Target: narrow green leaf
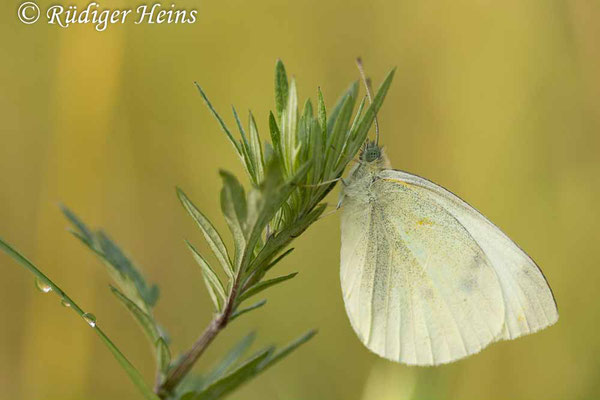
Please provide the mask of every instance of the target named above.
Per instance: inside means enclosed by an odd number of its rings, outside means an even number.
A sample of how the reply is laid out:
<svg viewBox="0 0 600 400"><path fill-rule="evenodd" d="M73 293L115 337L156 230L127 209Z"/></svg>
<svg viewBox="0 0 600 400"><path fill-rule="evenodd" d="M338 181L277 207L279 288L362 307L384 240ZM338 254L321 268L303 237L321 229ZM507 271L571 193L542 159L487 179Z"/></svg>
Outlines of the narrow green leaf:
<svg viewBox="0 0 600 400"><path fill-rule="evenodd" d="M357 81L354 81L350 86L338 100L331 112L327 122L327 131L329 135L332 132L335 122L340 111L347 96L350 96L355 101L357 97L359 85Z"/></svg>
<svg viewBox="0 0 600 400"><path fill-rule="evenodd" d="M309 341L313 337L317 334L317 330L311 330L275 353L263 362L260 367L261 372L287 356L303 344Z"/></svg>
<svg viewBox="0 0 600 400"><path fill-rule="evenodd" d="M272 348L267 348L245 362L237 368L212 384L202 391L196 394L192 399L197 400L213 400L220 399L240 386L255 376L258 372L258 367L272 354L273 350Z"/></svg>
<svg viewBox="0 0 600 400"><path fill-rule="evenodd" d="M143 330L152 346L154 346L157 339L161 336L155 321L154 318L145 312L140 308L130 299L116 288L110 284L111 291L115 296L130 312Z"/></svg>
<svg viewBox="0 0 600 400"><path fill-rule="evenodd" d="M349 131L349 133L351 133L355 131L362 116L362 114L367 98L365 97L364 96L360 103L354 119Z"/></svg>
<svg viewBox="0 0 600 400"><path fill-rule="evenodd" d="M265 222L261 220L261 214L269 202L274 202L272 195L276 194L278 189L283 183L282 169L278 158L272 158L267 166L264 180L258 188L254 188L249 192L247 202L248 211L247 215L246 234L245 236L254 240L256 235L255 231L260 230L265 228ZM250 243L248 247L254 246L254 243Z"/></svg>
<svg viewBox="0 0 600 400"><path fill-rule="evenodd" d="M287 76L284 65L281 60L277 60L276 64L275 75L275 103L278 120L281 121L281 116L286 105L288 97L288 81Z"/></svg>
<svg viewBox="0 0 600 400"><path fill-rule="evenodd" d="M321 142L324 143L326 142L327 132L327 116L325 104L322 92L319 86L318 91L318 121L321 128L322 134L322 138Z"/></svg>
<svg viewBox="0 0 600 400"><path fill-rule="evenodd" d="M222 198L222 202L226 200L232 203L232 208L223 209L226 219L228 218L234 221L241 226L245 224L247 215L247 210L245 192L243 187L239 182L234 175L224 170L220 170L219 172L224 184L223 188L226 195Z"/></svg>
<svg viewBox="0 0 600 400"><path fill-rule="evenodd" d="M245 336L231 348L212 370L208 373L204 379L203 386L206 386L211 384L220 378L229 371L234 364L237 363L250 347L254 341L256 336L255 332L252 332Z"/></svg>
<svg viewBox="0 0 600 400"><path fill-rule="evenodd" d="M74 213L62 205L61 210L74 227L69 231L80 240L83 244L94 252L103 262L107 268L109 274L118 285L128 298L132 301L145 312L149 313L151 309L157 301L159 296L159 291L157 285L149 285L139 269L109 237L101 231L94 232L87 227Z"/></svg>
<svg viewBox="0 0 600 400"><path fill-rule="evenodd" d="M93 242L94 235L82 221L70 210L65 206L61 204L59 206L61 210L66 217L72 224L75 228L79 238L85 243L91 246Z"/></svg>
<svg viewBox="0 0 600 400"><path fill-rule="evenodd" d="M233 267L228 255L227 250L221 237L212 224L196 207L189 199L181 189L177 188L177 194L184 207L197 223L210 247L219 262L228 275L233 275Z"/></svg>
<svg viewBox="0 0 600 400"><path fill-rule="evenodd" d="M234 106L232 104L232 111L239 131L242 139L241 145L249 152L250 145L249 144L247 136L245 131L243 128L241 121L237 112Z"/></svg>
<svg viewBox="0 0 600 400"><path fill-rule="evenodd" d="M225 291L221 282L213 270L208 263L190 242L185 241L191 251L195 259L201 268L206 285L217 312L222 311L222 307L226 299Z"/></svg>
<svg viewBox="0 0 600 400"><path fill-rule="evenodd" d="M100 328L97 324L93 328L94 331L108 348L115 358L125 371L131 380L137 387L144 397L148 400L160 400L146 384L142 376L123 354ZM3 251L28 270L37 278L52 288L52 292L59 296L60 299L70 303L70 308L82 318L85 313L64 291L43 273L29 260L1 239L0 240L0 249Z"/></svg>
<svg viewBox="0 0 600 400"><path fill-rule="evenodd" d="M300 147L300 151L298 158L300 164L304 163L311 158L311 135L312 121L314 120L312 103L310 99L307 99L304 105L302 114L299 121L298 126L298 143Z"/></svg>
<svg viewBox="0 0 600 400"><path fill-rule="evenodd" d="M159 370L162 375L166 375L170 365L171 360L171 356L169 348L167 344L163 338L159 337L155 343L156 351L157 363Z"/></svg>
<svg viewBox="0 0 600 400"><path fill-rule="evenodd" d="M272 112L270 112L269 117L269 126L272 144L274 152L277 158L283 160L282 148L281 139L281 134L278 126L274 116Z"/></svg>
<svg viewBox="0 0 600 400"><path fill-rule="evenodd" d="M173 397L168 397L168 399L178 400L191 399L195 396L197 392L201 391L206 385L205 381L204 376L190 373L180 382L175 389ZM177 361L172 364L176 365Z"/></svg>
<svg viewBox="0 0 600 400"><path fill-rule="evenodd" d="M283 163L288 176L291 176L295 170L297 155L299 148L297 141L297 125L298 119L297 115L298 111L297 96L295 80L293 78L290 85L287 103L284 111L281 116L281 129L282 143Z"/></svg>
<svg viewBox="0 0 600 400"><path fill-rule="evenodd" d="M294 248L291 248L287 250L279 256L273 261L264 268L264 272L266 272L273 268L276 264L277 264L294 250Z"/></svg>
<svg viewBox="0 0 600 400"><path fill-rule="evenodd" d="M242 157L241 147L229 130L223 120L214 108L210 102L208 98L198 83L194 82L201 95L209 109L213 115L217 120L220 126L223 131L227 136L234 147L238 155Z"/></svg>
<svg viewBox="0 0 600 400"><path fill-rule="evenodd" d="M366 97L364 97L359 105L357 112L351 126L350 126L341 151L338 157L337 161L334 165L334 171L336 171L335 178L337 178L340 172L340 169L344 169L346 164L343 164L346 160L345 161L345 156L347 148L352 142L351 137L352 133L356 131L359 122L361 118L364 107L366 103ZM342 163L344 168L341 168ZM332 177L328 177L329 179L334 178ZM354 154L351 155L354 156Z"/></svg>
<svg viewBox="0 0 600 400"><path fill-rule="evenodd" d="M246 133L243 128L238 114L234 106L232 106L233 113L234 117L242 138L240 146L242 151L243 160L248 174L252 182L256 185L259 180L256 171L256 167L257 161L254 157L254 155L250 147Z"/></svg>
<svg viewBox="0 0 600 400"><path fill-rule="evenodd" d="M148 286L144 278L137 267L133 263L113 241L103 232L100 231L96 233L95 247L103 254L103 258L114 268L121 274L125 281L121 281L117 278L115 279L130 298L141 299L136 303L143 308L149 310L156 302L158 298L158 288L156 285ZM134 291L129 288L129 280L135 287Z"/></svg>
<svg viewBox="0 0 600 400"><path fill-rule="evenodd" d="M261 182L264 176L264 171L265 163L263 155L262 150L260 139L256 122L251 112L250 111L249 116L250 147L253 156L256 161L256 165L257 183Z"/></svg>
<svg viewBox="0 0 600 400"><path fill-rule="evenodd" d="M295 277L299 273L295 272L287 275L260 282L254 285L247 289L241 294L239 298L239 302L242 302L255 295L265 290L270 287L279 283L284 282Z"/></svg>
<svg viewBox="0 0 600 400"><path fill-rule="evenodd" d="M321 128L317 122L313 120L313 126L311 130L312 136L313 172L312 179L310 183L314 185L318 184L322 180L325 154L325 144L327 139L321 130Z"/></svg>
<svg viewBox="0 0 600 400"><path fill-rule="evenodd" d="M254 201L256 204L249 203L249 210L254 209L254 211L248 215L248 222L249 234L246 248L242 259L240 268L245 271L247 267L261 234L266 226L297 186L299 182L303 181L310 167L308 163L298 169L296 175L280 186L279 184L281 177L276 160L268 166L265 181L261 186L260 197ZM254 199L251 195L250 199Z"/></svg>
<svg viewBox="0 0 600 400"><path fill-rule="evenodd" d="M238 268L240 259L246 242L245 232L245 228L247 217L247 209L245 192L243 187L233 175L226 171L221 170L220 174L223 180L223 187L221 191L221 208L234 239L235 251L235 269ZM233 279L234 275L230 273L229 277Z"/></svg>
<svg viewBox="0 0 600 400"><path fill-rule="evenodd" d="M262 351L243 364L234 371L215 382L202 391L198 392L193 395L187 395L186 400L213 400L220 399L268 368L287 356L303 344L310 340L317 332L312 330L302 336L278 351L274 353L273 348L268 348Z"/></svg>
<svg viewBox="0 0 600 400"><path fill-rule="evenodd" d="M328 137L326 153L326 160L324 168L325 171L333 171L333 169L337 163L347 138L348 128L352 114L352 111L354 102L351 96L348 95L343 103L339 113L335 121L333 128ZM333 178L330 176L326 176L325 179Z"/></svg>
<svg viewBox="0 0 600 400"><path fill-rule="evenodd" d="M264 143L264 166L266 171L266 166L270 163L275 156L275 150L274 150L272 145L270 142L265 140ZM261 182L262 184L262 179Z"/></svg>
<svg viewBox="0 0 600 400"><path fill-rule="evenodd" d="M369 130L373 123L375 117L383 102L394 77L395 67L388 74L376 93L372 103L365 112L357 126L355 131L351 132L348 143L338 170L339 173L358 151L366 139Z"/></svg>
<svg viewBox="0 0 600 400"><path fill-rule="evenodd" d="M253 261L248 271L252 273L256 271L261 272L266 272L265 268L270 268L268 263L280 249L284 248L296 237L306 230L324 211L326 207L325 203L317 206L308 214L270 238ZM259 274L255 279L260 279L263 275Z"/></svg>
<svg viewBox="0 0 600 400"><path fill-rule="evenodd" d="M313 108L312 103L310 98L308 98L305 102L303 109L303 113L302 113L305 118L312 118L313 116Z"/></svg>
<svg viewBox="0 0 600 400"><path fill-rule="evenodd" d="M233 313L230 318L230 322L242 315L248 312L252 311L265 305L267 301L263 299L247 307L238 310Z"/></svg>

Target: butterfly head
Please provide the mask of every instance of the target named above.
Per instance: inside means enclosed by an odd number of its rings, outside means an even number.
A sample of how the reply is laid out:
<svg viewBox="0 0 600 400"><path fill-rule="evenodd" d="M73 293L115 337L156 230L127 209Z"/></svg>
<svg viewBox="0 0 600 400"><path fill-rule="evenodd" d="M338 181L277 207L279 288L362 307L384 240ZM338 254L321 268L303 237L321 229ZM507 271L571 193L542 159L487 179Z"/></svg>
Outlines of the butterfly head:
<svg viewBox="0 0 600 400"><path fill-rule="evenodd" d="M379 146L375 141L366 141L361 150L359 159L361 165L369 170L377 171L383 169L390 168L390 164L388 159L384 151L383 146Z"/></svg>
<svg viewBox="0 0 600 400"><path fill-rule="evenodd" d="M383 154L382 152L382 148L378 146L378 144L374 141L367 141L364 145L360 154L360 160L363 162L370 163L375 162L381 159Z"/></svg>

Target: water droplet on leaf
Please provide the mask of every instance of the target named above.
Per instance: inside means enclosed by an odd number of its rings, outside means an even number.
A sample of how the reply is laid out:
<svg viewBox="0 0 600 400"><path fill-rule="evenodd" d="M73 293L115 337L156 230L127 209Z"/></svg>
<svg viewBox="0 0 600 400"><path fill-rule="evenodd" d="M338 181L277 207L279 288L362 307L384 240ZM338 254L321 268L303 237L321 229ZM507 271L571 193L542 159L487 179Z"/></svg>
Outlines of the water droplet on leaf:
<svg viewBox="0 0 600 400"><path fill-rule="evenodd" d="M63 298L61 301L61 305L68 308L71 307L71 303L67 300Z"/></svg>
<svg viewBox="0 0 600 400"><path fill-rule="evenodd" d="M96 325L96 318L93 314L89 313L84 313L82 317L91 327L95 327Z"/></svg>
<svg viewBox="0 0 600 400"><path fill-rule="evenodd" d="M36 278L35 283L38 290L43 293L48 293L53 290L52 289L50 285L43 281L38 278Z"/></svg>

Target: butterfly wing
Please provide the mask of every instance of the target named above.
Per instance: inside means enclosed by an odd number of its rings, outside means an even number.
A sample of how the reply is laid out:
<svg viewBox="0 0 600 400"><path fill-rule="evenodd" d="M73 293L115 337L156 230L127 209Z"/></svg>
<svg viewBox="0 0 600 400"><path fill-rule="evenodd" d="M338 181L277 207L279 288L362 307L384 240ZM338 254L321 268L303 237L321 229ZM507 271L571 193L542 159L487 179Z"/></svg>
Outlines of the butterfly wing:
<svg viewBox="0 0 600 400"><path fill-rule="evenodd" d="M500 284L491 261L465 227L441 205L395 178L378 179L370 186L369 196L345 197L342 219L341 282L346 310L352 325L361 340L370 350L383 357L408 364L432 365L450 362L477 352L496 339L502 333L505 311Z"/></svg>
<svg viewBox="0 0 600 400"><path fill-rule="evenodd" d="M548 284L540 269L531 258L497 227L471 206L447 190L423 178L402 171L386 170L379 175L382 179L406 185L419 196L440 206L468 231L469 235L475 240L493 266L501 286L504 302L505 313L503 329L496 340L511 339L540 330L555 323L559 319L555 300Z"/></svg>

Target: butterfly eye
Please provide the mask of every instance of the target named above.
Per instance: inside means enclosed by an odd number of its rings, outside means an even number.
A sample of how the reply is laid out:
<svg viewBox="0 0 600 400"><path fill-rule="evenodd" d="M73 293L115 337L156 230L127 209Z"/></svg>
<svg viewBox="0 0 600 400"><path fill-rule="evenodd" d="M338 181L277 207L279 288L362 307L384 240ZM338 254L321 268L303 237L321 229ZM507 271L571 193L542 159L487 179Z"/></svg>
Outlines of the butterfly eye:
<svg viewBox="0 0 600 400"><path fill-rule="evenodd" d="M366 150L364 151L363 156L363 160L367 162L372 162L380 158L381 156L381 151L379 147L375 145L373 146L368 146Z"/></svg>

